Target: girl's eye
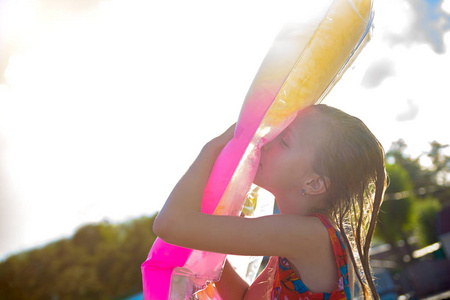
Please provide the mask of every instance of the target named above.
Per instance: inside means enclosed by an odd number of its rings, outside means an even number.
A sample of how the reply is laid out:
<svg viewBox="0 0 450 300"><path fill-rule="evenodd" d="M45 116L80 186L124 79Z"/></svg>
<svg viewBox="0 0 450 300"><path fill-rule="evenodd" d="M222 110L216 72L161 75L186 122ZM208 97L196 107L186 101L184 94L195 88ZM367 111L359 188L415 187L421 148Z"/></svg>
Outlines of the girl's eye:
<svg viewBox="0 0 450 300"><path fill-rule="evenodd" d="M287 147L289 147L289 146L286 142L283 137L280 139L282 144Z"/></svg>

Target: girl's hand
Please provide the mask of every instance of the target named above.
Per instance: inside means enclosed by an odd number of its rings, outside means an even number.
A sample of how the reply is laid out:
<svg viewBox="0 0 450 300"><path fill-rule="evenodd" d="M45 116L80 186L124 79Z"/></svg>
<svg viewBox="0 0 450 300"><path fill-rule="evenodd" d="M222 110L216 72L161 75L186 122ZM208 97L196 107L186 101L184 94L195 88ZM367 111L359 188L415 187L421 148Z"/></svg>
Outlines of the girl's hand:
<svg viewBox="0 0 450 300"><path fill-rule="evenodd" d="M196 159L172 191L163 208L154 222L153 229L156 234L168 242L177 244L181 240L187 238L183 234L179 235L182 228L186 229L198 219L198 215L201 211L201 202L204 190L210 174L216 160L218 156L227 143L233 138L235 123L224 132L224 133L213 139L205 145ZM180 229L176 229L178 225Z"/></svg>
<svg viewBox="0 0 450 300"><path fill-rule="evenodd" d="M219 154L229 141L233 138L235 130L236 124L235 122L234 124L229 127L225 132L208 142L204 147L204 150L209 149L213 151L217 151L217 155Z"/></svg>

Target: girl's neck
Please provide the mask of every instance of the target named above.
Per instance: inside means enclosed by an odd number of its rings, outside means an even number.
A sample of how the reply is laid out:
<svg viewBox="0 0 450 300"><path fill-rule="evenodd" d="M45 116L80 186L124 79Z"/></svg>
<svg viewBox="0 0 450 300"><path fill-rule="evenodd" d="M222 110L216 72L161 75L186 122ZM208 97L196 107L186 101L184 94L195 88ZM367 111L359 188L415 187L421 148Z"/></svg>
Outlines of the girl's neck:
<svg viewBox="0 0 450 300"><path fill-rule="evenodd" d="M304 195L299 196L301 197L293 198L276 198L277 203L280 211L280 213L293 214L301 216L305 216L314 213L320 213L325 215L329 217L327 212L326 214L326 209L323 208L323 200L316 196Z"/></svg>

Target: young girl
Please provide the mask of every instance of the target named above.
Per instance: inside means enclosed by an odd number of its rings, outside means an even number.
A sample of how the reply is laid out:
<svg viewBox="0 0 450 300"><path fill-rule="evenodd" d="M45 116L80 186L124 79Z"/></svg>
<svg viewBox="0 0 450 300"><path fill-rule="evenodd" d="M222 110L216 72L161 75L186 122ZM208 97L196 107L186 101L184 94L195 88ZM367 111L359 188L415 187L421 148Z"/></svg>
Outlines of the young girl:
<svg viewBox="0 0 450 300"><path fill-rule="evenodd" d="M281 214L257 218L247 218L201 214L201 204L202 194L215 160L222 149L233 136L234 126L230 127L226 132L206 144L197 158L175 187L154 223L154 232L166 242L190 248L213 252L242 255L270 256L269 264L250 287L226 261L220 281L215 283L222 299L352 299L354 275L356 275L365 299L378 298L372 278L369 263L369 249L386 184L383 149L379 142L360 120L337 109L324 105L313 105L303 109L289 127L276 138L261 149L261 159L254 183L272 193L277 201Z"/></svg>

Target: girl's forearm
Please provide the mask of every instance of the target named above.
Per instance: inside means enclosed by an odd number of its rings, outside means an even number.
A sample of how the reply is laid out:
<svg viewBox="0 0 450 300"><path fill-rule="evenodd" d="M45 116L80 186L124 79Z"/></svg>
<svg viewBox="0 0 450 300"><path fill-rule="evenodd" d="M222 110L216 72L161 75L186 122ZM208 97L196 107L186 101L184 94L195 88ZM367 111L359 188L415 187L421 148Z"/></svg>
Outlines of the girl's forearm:
<svg viewBox="0 0 450 300"><path fill-rule="evenodd" d="M205 146L197 158L187 171L179 181L171 193L162 209L155 220L153 227L155 234L163 238L163 239L176 224L188 222L197 213L201 212L201 202L203 191L209 177L210 172L215 159L214 151L211 147Z"/></svg>
<svg viewBox="0 0 450 300"><path fill-rule="evenodd" d="M230 263L226 260L222 274L220 280L214 283L219 293L223 300L229 300L242 299L247 291L249 286L247 282L236 272Z"/></svg>
<svg viewBox="0 0 450 300"><path fill-rule="evenodd" d="M233 135L234 129L232 125L225 133L206 144L195 161L184 175L179 181L168 198L165 204L155 221L153 227L154 233L163 239L172 240L175 244L178 232L177 227L180 226L185 229L194 223L199 213L201 213L201 201L203 196L203 192L215 161L220 152Z"/></svg>

